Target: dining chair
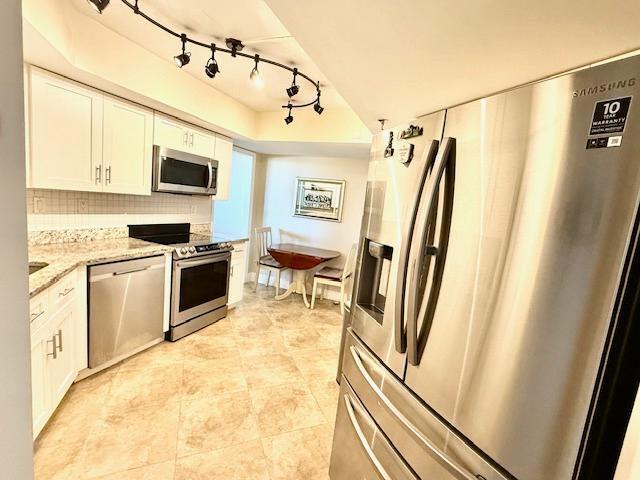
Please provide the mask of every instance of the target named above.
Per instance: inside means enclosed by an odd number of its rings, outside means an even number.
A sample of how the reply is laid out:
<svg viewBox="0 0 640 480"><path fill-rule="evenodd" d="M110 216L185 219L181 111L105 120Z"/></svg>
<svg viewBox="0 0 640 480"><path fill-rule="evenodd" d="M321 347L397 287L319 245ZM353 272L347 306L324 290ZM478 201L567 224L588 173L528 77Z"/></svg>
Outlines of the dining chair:
<svg viewBox="0 0 640 480"><path fill-rule="evenodd" d="M279 295L281 272L287 268L282 265L269 254L268 249L272 243L272 238L271 227L258 227L260 228L255 228L254 235L257 251L257 268L258 266L254 287L254 291L256 291L259 281L260 273L262 269L266 269L268 273L266 285L269 286L270 282L271 274L274 271L276 279L276 296Z"/></svg>
<svg viewBox="0 0 640 480"><path fill-rule="evenodd" d="M318 293L319 287L321 287L320 298L323 299L326 286L335 286L340 287L340 313L344 315L345 303L345 289L347 282L352 275L355 268L355 260L358 244L354 243L351 247L345 262L345 266L341 269L329 267L325 266L314 274L314 278L313 285L311 303L311 309L314 309L316 297Z"/></svg>

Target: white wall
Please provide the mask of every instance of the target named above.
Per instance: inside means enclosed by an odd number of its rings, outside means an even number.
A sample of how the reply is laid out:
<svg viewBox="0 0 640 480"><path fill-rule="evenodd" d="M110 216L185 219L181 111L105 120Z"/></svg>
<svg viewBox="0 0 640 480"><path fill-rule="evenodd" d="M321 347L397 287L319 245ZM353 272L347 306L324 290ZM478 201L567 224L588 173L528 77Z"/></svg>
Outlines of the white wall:
<svg viewBox="0 0 640 480"><path fill-rule="evenodd" d="M363 159L278 156L262 156L258 157L256 169L256 183L261 179L261 169L264 173L264 194L262 204L258 201L254 206L254 226L271 226L273 230L274 242L285 242L303 244L340 251L342 255L339 259L332 261L331 265L342 266L352 244L357 241L360 229L364 203L368 165L368 161ZM297 217L292 217L296 177L305 177L346 180L342 222L337 222Z"/></svg>
<svg viewBox="0 0 640 480"><path fill-rule="evenodd" d="M0 435L0 476L7 479L24 480L32 478L32 450L29 317L28 311L27 234L25 199L25 155L21 21L21 0L7 0L2 2L2 14L0 18L0 45L3 45L3 64L0 70L0 160L2 167L0 178L0 225L0 243L2 247L2 273L0 277L0 320L2 324L2 334L0 338Z"/></svg>

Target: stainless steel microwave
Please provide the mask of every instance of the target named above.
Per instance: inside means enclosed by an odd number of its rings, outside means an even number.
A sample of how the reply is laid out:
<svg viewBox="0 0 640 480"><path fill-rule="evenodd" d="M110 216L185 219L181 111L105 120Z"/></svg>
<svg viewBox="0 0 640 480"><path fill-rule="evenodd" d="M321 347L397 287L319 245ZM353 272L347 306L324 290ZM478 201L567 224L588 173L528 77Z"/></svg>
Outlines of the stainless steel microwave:
<svg viewBox="0 0 640 480"><path fill-rule="evenodd" d="M215 195L217 191L218 162L213 159L156 145L153 150L153 191L185 194L208 195Z"/></svg>

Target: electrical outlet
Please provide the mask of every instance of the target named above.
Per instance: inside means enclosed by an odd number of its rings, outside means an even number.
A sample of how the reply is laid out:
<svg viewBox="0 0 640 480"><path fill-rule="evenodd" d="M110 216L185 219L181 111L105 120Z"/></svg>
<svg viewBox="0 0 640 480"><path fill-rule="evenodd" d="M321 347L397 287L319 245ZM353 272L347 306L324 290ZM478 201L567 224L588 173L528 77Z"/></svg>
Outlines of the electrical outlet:
<svg viewBox="0 0 640 480"><path fill-rule="evenodd" d="M34 196L33 202L34 204L34 214L43 214L44 212L44 201L42 197L38 196Z"/></svg>
<svg viewBox="0 0 640 480"><path fill-rule="evenodd" d="M80 198L82 199L77 199L76 212L76 213L81 214L87 214L88 212L88 199L84 199Z"/></svg>

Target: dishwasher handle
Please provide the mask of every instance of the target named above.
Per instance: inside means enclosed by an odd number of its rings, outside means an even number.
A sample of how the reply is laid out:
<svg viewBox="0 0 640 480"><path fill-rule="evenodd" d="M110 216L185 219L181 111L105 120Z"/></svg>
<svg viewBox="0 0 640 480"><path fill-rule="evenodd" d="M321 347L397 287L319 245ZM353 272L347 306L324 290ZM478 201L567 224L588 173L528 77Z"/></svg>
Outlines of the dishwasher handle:
<svg viewBox="0 0 640 480"><path fill-rule="evenodd" d="M161 269L165 268L165 256L154 256L152 257L146 257L118 262L95 265L89 267L89 283L93 283L109 279L145 272L152 270Z"/></svg>

